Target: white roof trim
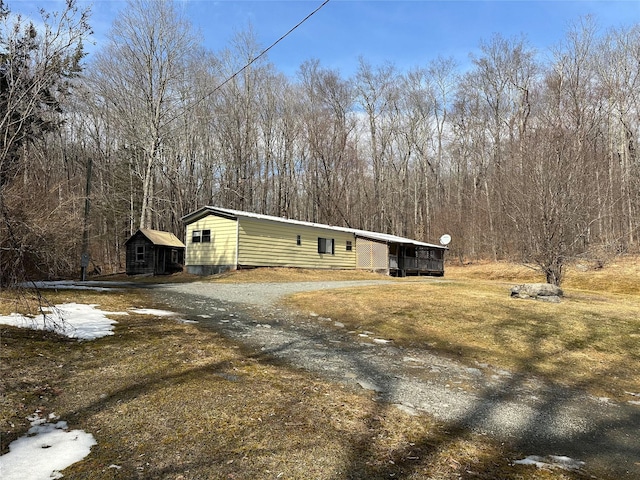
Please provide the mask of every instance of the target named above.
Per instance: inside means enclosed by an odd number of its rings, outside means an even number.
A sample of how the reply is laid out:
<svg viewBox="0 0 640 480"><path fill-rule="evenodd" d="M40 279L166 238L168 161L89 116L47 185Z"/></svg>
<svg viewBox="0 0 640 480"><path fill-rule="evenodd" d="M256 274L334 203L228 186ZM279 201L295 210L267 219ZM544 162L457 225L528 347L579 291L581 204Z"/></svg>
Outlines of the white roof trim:
<svg viewBox="0 0 640 480"><path fill-rule="evenodd" d="M358 237L390 243L395 243L443 249L448 249L445 246L427 243L403 237L393 235L374 232L344 227L332 226L328 225L289 219L267 215L218 207L206 206L197 211L206 210L213 214L218 213L229 216L251 218L303 226L320 228L330 230L351 233Z"/></svg>

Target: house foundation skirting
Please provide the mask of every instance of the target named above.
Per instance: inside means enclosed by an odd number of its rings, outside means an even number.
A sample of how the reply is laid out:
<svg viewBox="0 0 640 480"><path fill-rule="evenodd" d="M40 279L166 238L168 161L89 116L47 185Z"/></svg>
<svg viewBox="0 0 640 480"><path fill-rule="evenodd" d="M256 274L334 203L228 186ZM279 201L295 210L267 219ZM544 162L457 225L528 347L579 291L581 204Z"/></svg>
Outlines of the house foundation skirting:
<svg viewBox="0 0 640 480"><path fill-rule="evenodd" d="M212 275L236 269L236 265L189 265L185 267L187 271L190 274L205 276Z"/></svg>

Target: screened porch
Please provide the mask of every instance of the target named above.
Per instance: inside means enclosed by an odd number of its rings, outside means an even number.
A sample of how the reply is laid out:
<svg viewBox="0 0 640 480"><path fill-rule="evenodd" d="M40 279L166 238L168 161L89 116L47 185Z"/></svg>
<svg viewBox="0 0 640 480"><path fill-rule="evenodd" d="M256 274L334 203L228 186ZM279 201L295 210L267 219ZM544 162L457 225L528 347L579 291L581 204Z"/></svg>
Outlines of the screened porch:
<svg viewBox="0 0 640 480"><path fill-rule="evenodd" d="M395 276L418 275L433 275L442 276L444 273L444 249L421 246L397 244L389 244L389 270L390 274Z"/></svg>

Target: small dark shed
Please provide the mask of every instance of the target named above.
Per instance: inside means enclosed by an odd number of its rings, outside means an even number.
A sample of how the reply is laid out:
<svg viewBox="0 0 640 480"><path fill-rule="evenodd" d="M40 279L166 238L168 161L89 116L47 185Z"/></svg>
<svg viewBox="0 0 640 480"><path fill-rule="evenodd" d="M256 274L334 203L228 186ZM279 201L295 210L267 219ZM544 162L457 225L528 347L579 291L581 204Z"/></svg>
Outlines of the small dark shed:
<svg viewBox="0 0 640 480"><path fill-rule="evenodd" d="M185 256L185 246L173 233L148 229L140 229L126 241L126 275L149 274L157 275L174 273L182 270Z"/></svg>

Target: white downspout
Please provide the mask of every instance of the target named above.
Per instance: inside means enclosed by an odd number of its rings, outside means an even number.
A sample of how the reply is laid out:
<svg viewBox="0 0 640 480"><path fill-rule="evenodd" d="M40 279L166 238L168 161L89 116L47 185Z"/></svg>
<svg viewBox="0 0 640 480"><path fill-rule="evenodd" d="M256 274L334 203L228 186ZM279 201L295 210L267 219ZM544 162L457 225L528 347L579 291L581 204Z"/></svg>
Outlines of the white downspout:
<svg viewBox="0 0 640 480"><path fill-rule="evenodd" d="M235 268L233 269L237 270L238 269L239 251L239 223L239 218L237 218L236 221L236 247L235 264Z"/></svg>

